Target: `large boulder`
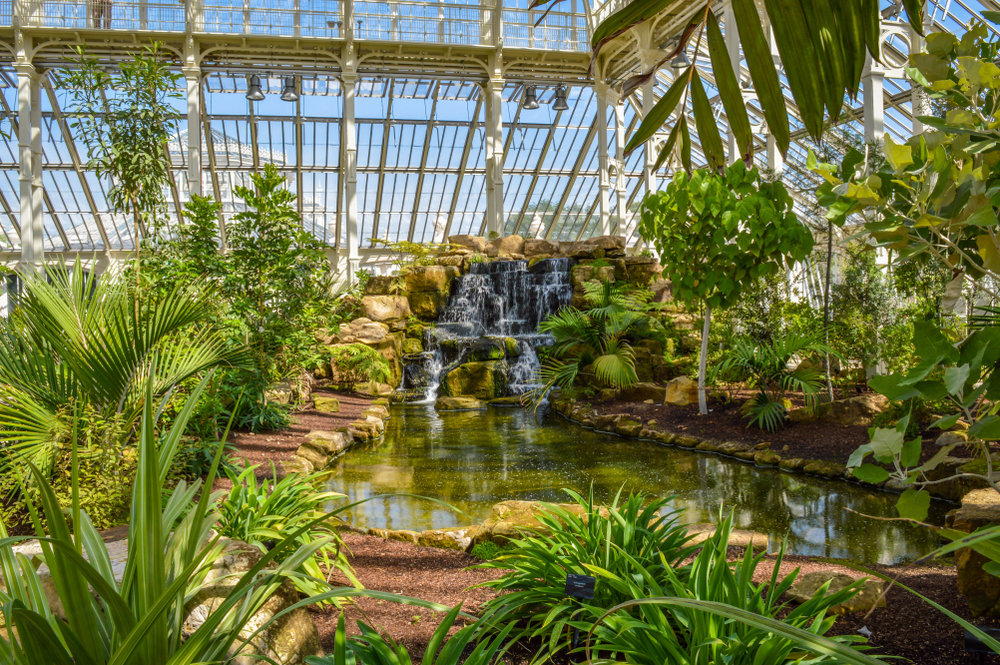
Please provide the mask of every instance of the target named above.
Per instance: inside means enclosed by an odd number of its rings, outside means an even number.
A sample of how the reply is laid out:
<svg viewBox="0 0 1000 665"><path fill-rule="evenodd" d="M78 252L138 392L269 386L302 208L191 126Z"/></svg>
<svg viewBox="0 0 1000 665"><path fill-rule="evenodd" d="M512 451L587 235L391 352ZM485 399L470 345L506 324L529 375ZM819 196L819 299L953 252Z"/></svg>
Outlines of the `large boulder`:
<svg viewBox="0 0 1000 665"><path fill-rule="evenodd" d="M256 665L266 658L279 665L297 665L303 663L307 657L324 655L315 624L307 608L301 607L278 617L258 634L240 651L227 654L234 665ZM261 559L260 551L249 545L231 540L220 555L214 559L206 575L202 588L193 595L185 606L184 631L190 634L204 623L206 619L224 603L243 574L252 569ZM250 620L239 636L246 640L264 624L300 600L299 595L290 580L285 580L276 592Z"/></svg>
<svg viewBox="0 0 1000 665"><path fill-rule="evenodd" d="M296 452L297 456L309 462L314 469L323 469L335 458L354 443L352 435L344 428L333 431L315 430L306 435L306 441L300 445Z"/></svg>
<svg viewBox="0 0 1000 665"><path fill-rule="evenodd" d="M615 281L615 275L614 267L609 265L603 266L595 266L591 264L578 264L570 270L571 282L574 286L579 286L584 283L594 280L601 281Z"/></svg>
<svg viewBox="0 0 1000 665"><path fill-rule="evenodd" d="M662 269L659 264L654 258L643 256L633 256L624 258L626 279L630 284L641 287L647 287L653 279L660 275Z"/></svg>
<svg viewBox="0 0 1000 665"><path fill-rule="evenodd" d="M340 406L339 399L335 397L327 395L314 395L313 400L315 410L324 413L334 413L340 411Z"/></svg>
<svg viewBox="0 0 1000 665"><path fill-rule="evenodd" d="M958 576L958 589L967 600L973 615L1000 616L1000 577L995 576L984 570L984 566L991 560L969 548L960 548L955 554ZM991 488L973 490L963 498L961 507L948 514L947 525L956 530L971 533L981 528L1000 524L1000 494Z"/></svg>
<svg viewBox="0 0 1000 665"><path fill-rule="evenodd" d="M486 251L487 239L479 236L463 235L453 235L448 237L448 243L453 246L470 248L478 253L482 253Z"/></svg>
<svg viewBox="0 0 1000 665"><path fill-rule="evenodd" d="M789 418L792 422L807 422L817 420L843 426L872 426L875 418L879 414L886 408L888 401L884 396L877 393L866 393L866 394L819 404L812 408L804 407L790 411Z"/></svg>
<svg viewBox="0 0 1000 665"><path fill-rule="evenodd" d="M732 529L729 534L728 545L735 547L752 547L756 549L769 549L769 537L765 534L748 530L738 529ZM695 545L706 541L715 535L718 526L711 523L697 523L685 525L689 538L688 544Z"/></svg>
<svg viewBox="0 0 1000 665"><path fill-rule="evenodd" d="M523 254L528 258L543 256L551 256L559 253L559 244L548 240L540 239L527 239L524 243Z"/></svg>
<svg viewBox="0 0 1000 665"><path fill-rule="evenodd" d="M473 397L463 396L444 396L437 399L435 403L435 410L440 411L484 410L488 407L486 403Z"/></svg>
<svg viewBox="0 0 1000 665"><path fill-rule="evenodd" d="M365 317L360 317L348 323L341 324L340 330L337 336L337 342L344 344L359 343L371 346L375 346L384 340L389 333L389 327L385 324L373 321Z"/></svg>
<svg viewBox="0 0 1000 665"><path fill-rule="evenodd" d="M487 243L485 251L488 257L496 257L507 258L513 255L524 256L525 239L518 235L511 235L494 239Z"/></svg>
<svg viewBox="0 0 1000 665"><path fill-rule="evenodd" d="M640 382L628 388L622 389L621 394L622 398L635 402L643 402L647 400L654 400L658 403L662 403L665 393L665 388L649 382Z"/></svg>
<svg viewBox="0 0 1000 665"><path fill-rule="evenodd" d="M387 321L408 318L411 314L409 302L406 296L398 295L371 295L362 297L362 302L367 318L376 321Z"/></svg>
<svg viewBox="0 0 1000 665"><path fill-rule="evenodd" d="M830 583L824 595L829 596L842 590L864 578L863 585L855 596L829 609L835 614L866 612L877 607L884 607L886 603L883 594L883 586L881 582L870 577L856 578L848 574L829 571L818 571L803 575L791 586L785 594L789 599L798 603L803 603L815 597L823 585Z"/></svg>
<svg viewBox="0 0 1000 665"><path fill-rule="evenodd" d="M511 500L495 504L492 508L490 514L481 526L470 529L469 534L471 538L470 547L487 541L502 545L533 532L543 532L547 531L537 517L544 512L551 512L543 502ZM587 511L578 504L555 504L573 515L583 517ZM606 508L601 508L601 515L609 515Z"/></svg>
<svg viewBox="0 0 1000 665"><path fill-rule="evenodd" d="M411 312L413 315L423 320L436 320L447 305L449 296L446 292L417 292L410 294L408 298Z"/></svg>
<svg viewBox="0 0 1000 665"><path fill-rule="evenodd" d="M452 280L459 275L458 267L433 265L435 266L417 266L412 268L405 278L407 290L411 295L415 293L439 293L447 295L450 291Z"/></svg>
<svg viewBox="0 0 1000 665"><path fill-rule="evenodd" d="M364 295L389 295L393 293L393 288L396 281L396 277L392 275L372 275L369 279L365 286Z"/></svg>
<svg viewBox="0 0 1000 665"><path fill-rule="evenodd" d="M664 398L666 404L678 406L686 406L698 402L698 385L695 381L686 376L682 376L669 381L666 385L666 390Z"/></svg>
<svg viewBox="0 0 1000 665"><path fill-rule="evenodd" d="M488 400L505 395L506 389L506 375L500 361L495 360L467 362L448 372L441 380L441 394L445 396L472 396L481 400Z"/></svg>

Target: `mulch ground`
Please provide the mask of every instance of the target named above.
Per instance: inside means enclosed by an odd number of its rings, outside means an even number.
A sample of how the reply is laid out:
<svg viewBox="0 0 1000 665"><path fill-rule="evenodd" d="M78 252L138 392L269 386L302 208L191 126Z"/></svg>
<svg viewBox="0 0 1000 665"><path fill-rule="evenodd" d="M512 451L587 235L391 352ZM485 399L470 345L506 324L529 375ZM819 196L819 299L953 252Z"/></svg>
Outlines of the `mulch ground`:
<svg viewBox="0 0 1000 665"><path fill-rule="evenodd" d="M769 442L772 450L782 453L782 457L838 462L844 464L858 446L869 443L868 428L864 426L844 426L823 422L789 423L774 433L750 426L739 406L751 395L738 393L732 401L724 401L712 396L708 400L709 413L702 417L696 404L685 406L665 405L658 403L650 404L620 400L589 403L600 414L626 413L643 422L654 420L665 429L677 434L721 441L735 441L755 445ZM924 442L922 460L931 456L938 450L933 444L940 432L936 430L923 431ZM962 448L956 448L950 454L955 457L967 457L971 454Z"/></svg>
<svg viewBox="0 0 1000 665"><path fill-rule="evenodd" d="M309 432L316 430L334 430L348 425L359 418L362 411L371 404L372 399L356 395L318 391L314 391L314 395L332 396L338 398L340 410L334 413L319 412L311 407L292 413L290 427L274 432L255 433L246 431L231 432L228 441L235 449L231 456L246 466L259 465L256 473L258 479L271 478L270 463L291 459ZM214 489L229 489L232 483L226 478L216 480Z"/></svg>
<svg viewBox="0 0 1000 665"><path fill-rule="evenodd" d="M473 615L493 594L491 590L471 586L502 575L500 571L466 569L480 561L464 553L418 547L410 544L345 532L344 539L351 551L350 558L358 578L366 588L399 593L451 606L462 603L465 610ZM887 607L875 609L870 615L850 615L839 618L830 635L855 634L864 626L872 632L869 642L875 654L899 656L921 665L963 665L979 661L964 651L963 630L948 618L907 591L894 587L886 594ZM348 634L359 634L356 624L358 619L386 632L408 649L415 662L420 658L441 617L437 613L411 606L369 599L361 599L346 612ZM893 577L901 573L900 582L921 593L968 620L972 620L967 604L957 590L955 567L945 564L909 568L902 566L873 566L874 570ZM858 574L850 569L805 557L785 557L780 573L784 575L800 566L802 574L822 570ZM331 651L339 612L333 608L318 608L313 610L324 648ZM758 568L756 580L761 583L769 578L775 561L769 557ZM736 547L730 551L734 559L742 554ZM980 619L972 621L978 625L989 623ZM1000 662L996 657L985 662Z"/></svg>

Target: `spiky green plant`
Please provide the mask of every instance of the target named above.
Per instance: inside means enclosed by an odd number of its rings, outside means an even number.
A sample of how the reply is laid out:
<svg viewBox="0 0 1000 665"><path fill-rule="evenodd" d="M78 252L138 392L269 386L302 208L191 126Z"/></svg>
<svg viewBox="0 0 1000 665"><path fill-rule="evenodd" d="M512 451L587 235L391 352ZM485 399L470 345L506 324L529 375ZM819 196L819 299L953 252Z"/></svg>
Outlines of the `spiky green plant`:
<svg viewBox="0 0 1000 665"><path fill-rule="evenodd" d="M150 380L153 398L159 398L180 382L220 364L243 364L241 352L231 349L217 330L200 324L214 308L209 303L210 295L205 289L187 284L160 298L137 299L126 280L120 274L106 273L99 279L83 273L79 263L71 271L63 267L48 267L45 277L26 273L24 297L14 312L0 322L0 432L5 443L4 460L18 464L31 461L45 476L51 469L57 451L67 443L73 413L89 413L106 421L116 421L123 431L134 431L145 401L144 388ZM155 375L151 370L154 355L158 360Z"/></svg>
<svg viewBox="0 0 1000 665"><path fill-rule="evenodd" d="M350 376L356 377L361 381L386 383L391 379L391 367L387 359L375 349L361 343L353 343L347 345L330 347L331 364Z"/></svg>
<svg viewBox="0 0 1000 665"><path fill-rule="evenodd" d="M789 367L796 360L824 354L837 355L832 349L808 336L790 335L769 344L743 339L735 341L715 370L713 378L722 377L743 381L757 392L745 406L751 424L772 432L780 428L786 417L788 411L783 401L788 392L802 392L808 406L814 405L823 381L823 374L819 369L809 366Z"/></svg>

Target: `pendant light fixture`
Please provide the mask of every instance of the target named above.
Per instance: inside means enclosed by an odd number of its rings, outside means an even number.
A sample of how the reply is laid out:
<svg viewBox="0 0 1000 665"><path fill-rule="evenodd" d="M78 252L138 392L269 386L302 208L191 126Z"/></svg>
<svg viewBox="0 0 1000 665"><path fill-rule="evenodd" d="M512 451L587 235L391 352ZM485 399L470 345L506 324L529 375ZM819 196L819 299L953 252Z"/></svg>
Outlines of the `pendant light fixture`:
<svg viewBox="0 0 1000 665"><path fill-rule="evenodd" d="M250 101L262 101L265 97L261 89L260 80L259 75L251 75L247 94L246 95L246 99Z"/></svg>
<svg viewBox="0 0 1000 665"><path fill-rule="evenodd" d="M525 86L524 101L522 106L524 109L531 110L538 109L539 105L537 99L536 90L536 86Z"/></svg>
<svg viewBox="0 0 1000 665"><path fill-rule="evenodd" d="M567 90L565 86L559 85L556 89L552 106L553 110L560 111L568 110L569 108L567 101Z"/></svg>
<svg viewBox="0 0 1000 665"><path fill-rule="evenodd" d="M682 70L688 68L691 64L691 63L687 56L685 51L682 50L671 62L671 68L675 70Z"/></svg>
<svg viewBox="0 0 1000 665"><path fill-rule="evenodd" d="M296 77L292 76L289 76L284 78L284 87L280 97L283 101L290 102L295 102L299 100L299 96L296 87Z"/></svg>

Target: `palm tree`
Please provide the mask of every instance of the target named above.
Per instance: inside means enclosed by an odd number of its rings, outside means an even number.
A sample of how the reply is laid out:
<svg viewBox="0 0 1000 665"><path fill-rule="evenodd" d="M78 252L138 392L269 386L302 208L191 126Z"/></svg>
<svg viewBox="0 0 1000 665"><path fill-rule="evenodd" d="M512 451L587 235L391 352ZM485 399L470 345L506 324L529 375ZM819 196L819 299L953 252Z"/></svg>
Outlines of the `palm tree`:
<svg viewBox="0 0 1000 665"><path fill-rule="evenodd" d="M79 265L71 271L65 268L48 269L47 276L25 275L25 294L18 308L0 324L0 435L9 463L31 462L45 473L50 473L59 449L84 417L117 427L96 427L110 438L112 431L131 432L140 416L145 398L144 382L151 381L153 397L160 398L180 382L222 363L243 365L242 350L230 348L216 329L198 325L212 311L205 288L185 284L162 298L137 298L122 274L108 275L100 280L83 274Z"/></svg>

